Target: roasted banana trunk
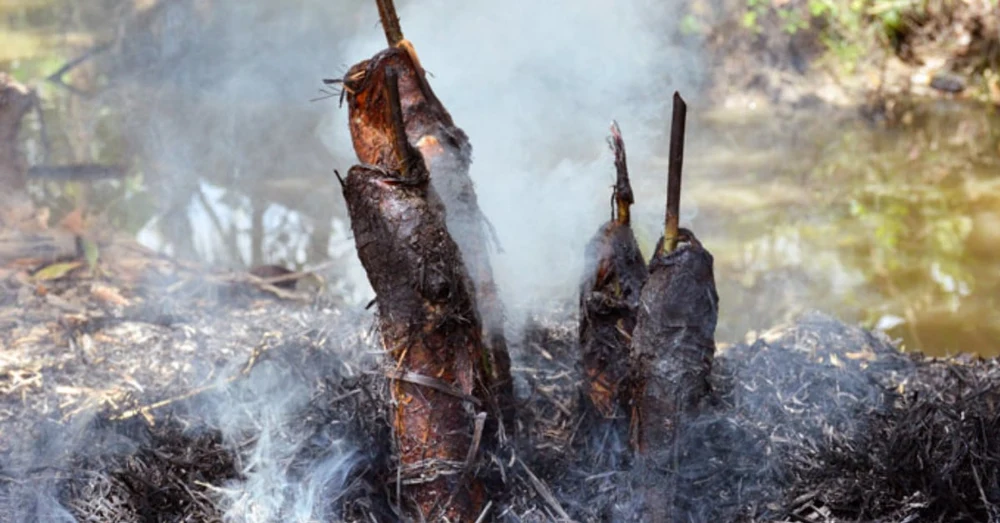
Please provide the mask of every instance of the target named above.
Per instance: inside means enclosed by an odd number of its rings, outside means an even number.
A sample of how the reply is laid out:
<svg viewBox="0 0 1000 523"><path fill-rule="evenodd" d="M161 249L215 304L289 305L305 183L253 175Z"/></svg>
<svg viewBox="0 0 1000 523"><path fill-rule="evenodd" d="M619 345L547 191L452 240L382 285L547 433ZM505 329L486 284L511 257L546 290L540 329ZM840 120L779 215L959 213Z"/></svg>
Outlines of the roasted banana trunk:
<svg viewBox="0 0 1000 523"><path fill-rule="evenodd" d="M686 420L693 416L710 391L709 378L713 364L719 299L714 279L714 259L691 231L678 227L686 111L686 103L675 92L664 232L648 265L649 274L641 293L630 359L630 440L640 466L667 473L667 488L640 488L648 519L658 521L683 520L675 505L679 436Z"/></svg>
<svg viewBox="0 0 1000 523"><path fill-rule="evenodd" d="M585 412L596 422L591 427L599 432L597 441L626 443L628 429L625 381L628 375L629 353L641 289L647 275L647 269L630 224L630 207L634 202L628 174L624 142L617 124L613 122L609 142L614 153L617 178L614 190L611 219L601 227L588 244L586 250L584 278L580 290L580 322L579 333L582 365L584 374L583 389ZM593 449L593 455L603 457L615 454L615 448ZM613 438L606 437L609 429Z"/></svg>
<svg viewBox="0 0 1000 523"><path fill-rule="evenodd" d="M392 69L398 72L401 109L407 138L419 151L430 172L432 185L441 197L447 210L446 217L448 230L458 245L471 275L477 299L479 316L484 327L483 338L489 349L490 372L501 418L508 434L514 427L514 395L510 369L510 360L504 330L504 311L495 283L489 256L489 225L481 211L469 172L472 150L467 136L453 121L451 116L433 92L415 52L407 40L401 40L395 45L352 67L342 81L349 112L350 130L355 150L361 162L378 165L389 152L385 137L379 132L386 114L384 91L386 71Z"/></svg>
<svg viewBox="0 0 1000 523"><path fill-rule="evenodd" d="M391 68L385 70L384 89L379 95L384 116L367 129L372 140L385 145L373 164L354 166L342 183L358 253L376 295L379 330L388 358L386 373L391 382L394 438L403 505L413 519L431 521L474 521L481 514L487 494L475 473L485 410L491 401L491 378L485 364L487 353L481 335L473 289L458 247L446 229L444 206L431 185L423 158L405 136L396 72Z"/></svg>

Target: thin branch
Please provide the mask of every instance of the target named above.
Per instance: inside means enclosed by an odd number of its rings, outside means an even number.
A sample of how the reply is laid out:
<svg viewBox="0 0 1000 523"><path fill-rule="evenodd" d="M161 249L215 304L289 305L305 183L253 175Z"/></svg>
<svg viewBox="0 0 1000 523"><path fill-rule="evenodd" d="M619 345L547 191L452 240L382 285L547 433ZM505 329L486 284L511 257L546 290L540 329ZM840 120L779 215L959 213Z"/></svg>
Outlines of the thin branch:
<svg viewBox="0 0 1000 523"><path fill-rule="evenodd" d="M404 38L402 32L398 16L394 7L393 0L376 0L380 18L389 46L394 47Z"/></svg>

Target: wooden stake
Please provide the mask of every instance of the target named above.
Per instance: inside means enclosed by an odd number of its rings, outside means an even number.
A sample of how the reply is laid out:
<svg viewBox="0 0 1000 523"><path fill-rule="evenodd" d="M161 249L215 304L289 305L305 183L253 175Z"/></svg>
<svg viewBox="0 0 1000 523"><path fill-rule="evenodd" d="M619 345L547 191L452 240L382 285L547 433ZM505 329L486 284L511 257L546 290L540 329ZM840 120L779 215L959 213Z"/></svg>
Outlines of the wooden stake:
<svg viewBox="0 0 1000 523"><path fill-rule="evenodd" d="M395 47L398 43L404 39L399 20L392 0L376 0L380 18L387 40L389 47Z"/></svg>
<svg viewBox="0 0 1000 523"><path fill-rule="evenodd" d="M686 117L686 103L676 90L673 96L673 111L669 158L667 197L667 204L665 220L664 240L661 248L666 252L671 252L675 250L677 245L679 232L679 213Z"/></svg>

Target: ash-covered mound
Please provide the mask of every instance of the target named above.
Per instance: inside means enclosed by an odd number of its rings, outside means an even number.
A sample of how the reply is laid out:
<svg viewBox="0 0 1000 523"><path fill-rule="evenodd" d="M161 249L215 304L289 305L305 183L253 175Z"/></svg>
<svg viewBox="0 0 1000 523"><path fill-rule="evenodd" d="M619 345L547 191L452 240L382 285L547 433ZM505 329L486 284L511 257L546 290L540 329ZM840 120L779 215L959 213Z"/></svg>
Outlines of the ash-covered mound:
<svg viewBox="0 0 1000 523"><path fill-rule="evenodd" d="M671 461L679 472L676 499L685 521L981 521L994 519L1000 498L996 460L1000 458L1000 433L996 432L1000 379L997 362L974 359L934 360L898 352L884 336L848 326L822 314L808 314L790 326L772 330L750 344L740 344L718 355L713 373L714 396L695 419L685 427ZM601 434L590 434L567 416L547 421L534 465L545 475L574 519L589 521L642 521L642 508L633 493L636 485L667 484L666 471L595 467L596 460L581 453L562 453L568 447L587 450L600 447ZM572 339L565 339L561 350L547 349L550 355L573 354ZM566 411L573 411L568 399L562 400ZM565 445L552 450L554 440Z"/></svg>
<svg viewBox="0 0 1000 523"><path fill-rule="evenodd" d="M302 307L265 299L248 308L243 302L210 302L205 310L188 303L189 320L172 329L130 322L126 337L119 328L99 328L93 333L108 340L97 349L107 353L98 364L42 368L45 385L31 390L31 406L57 406L53 411L22 409L5 400L4 413L17 412L16 419L0 415L4 443L0 457L0 521L90 521L113 522L188 521L323 521L359 514L355 519L390 518L390 508L382 502L390 440L382 410L384 379L366 372L378 354L370 342L371 316L342 312L320 303ZM77 384L78 394L100 396L101 400L58 405L67 382ZM125 370L118 364L130 358L138 360L159 356L158 365ZM145 383L146 393L117 394L117 389ZM116 377L98 385L89 377L95 371ZM78 408L78 403L101 406L96 412ZM184 350L193 344L201 353ZM162 373L163 368L176 369L173 374Z"/></svg>

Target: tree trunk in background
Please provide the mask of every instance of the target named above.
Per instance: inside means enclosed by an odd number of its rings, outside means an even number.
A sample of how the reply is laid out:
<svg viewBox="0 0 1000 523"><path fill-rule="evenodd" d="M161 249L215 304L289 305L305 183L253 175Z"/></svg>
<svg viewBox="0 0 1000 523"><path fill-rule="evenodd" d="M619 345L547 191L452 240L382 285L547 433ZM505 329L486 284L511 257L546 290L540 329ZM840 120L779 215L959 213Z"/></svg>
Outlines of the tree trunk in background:
<svg viewBox="0 0 1000 523"><path fill-rule="evenodd" d="M35 96L33 92L4 73L0 72L0 225L20 221L26 217L21 215L27 202L24 192L27 174L27 163L19 148L18 136L23 118L33 106L35 102ZM26 210L30 215L30 204Z"/></svg>

